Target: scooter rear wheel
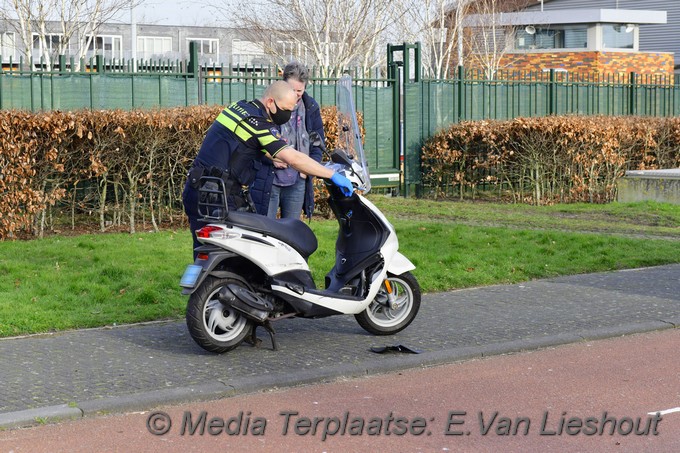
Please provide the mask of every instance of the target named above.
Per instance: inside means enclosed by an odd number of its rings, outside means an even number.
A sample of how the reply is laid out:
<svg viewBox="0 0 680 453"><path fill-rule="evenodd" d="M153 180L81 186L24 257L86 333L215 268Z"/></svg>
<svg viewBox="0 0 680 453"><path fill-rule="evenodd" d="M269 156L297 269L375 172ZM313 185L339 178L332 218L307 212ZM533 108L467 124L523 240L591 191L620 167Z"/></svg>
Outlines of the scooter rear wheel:
<svg viewBox="0 0 680 453"><path fill-rule="evenodd" d="M220 289L228 284L236 284L248 288L248 284L234 273L233 277L221 278L207 277L198 289L190 296L186 312L186 318L187 326L191 336L197 344L207 351L218 353L223 353L236 348L252 332L252 321L247 318L237 311L221 303L216 297Z"/></svg>
<svg viewBox="0 0 680 453"><path fill-rule="evenodd" d="M363 312L354 315L360 326L370 333L376 335L389 335L394 334L406 328L414 319L419 309L421 300L421 292L418 282L409 271L397 276L389 274L387 278L392 291L390 296L396 303L397 307L393 308L375 299ZM381 300L386 299L388 294L385 283L378 292Z"/></svg>

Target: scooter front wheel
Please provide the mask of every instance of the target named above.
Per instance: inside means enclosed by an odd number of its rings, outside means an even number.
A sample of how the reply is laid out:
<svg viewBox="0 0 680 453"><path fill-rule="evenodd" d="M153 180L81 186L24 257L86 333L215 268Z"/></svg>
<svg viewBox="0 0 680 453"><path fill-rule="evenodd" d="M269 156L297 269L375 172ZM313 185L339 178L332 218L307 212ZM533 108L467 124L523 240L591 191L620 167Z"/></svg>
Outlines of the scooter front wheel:
<svg viewBox="0 0 680 453"><path fill-rule="evenodd" d="M397 276L388 274L387 283L383 283L375 300L362 312L354 316L362 328L374 335L389 335L394 334L404 329L413 321L419 309L421 300L421 292L418 282L409 271Z"/></svg>
<svg viewBox="0 0 680 453"><path fill-rule="evenodd" d="M186 312L186 320L189 333L196 343L204 349L211 352L222 353L229 351L237 347L252 332L252 322L236 310L223 304L217 299L217 295L221 288L228 284L236 284L248 288L248 284L234 273L233 277L223 278L207 277L198 289L190 296Z"/></svg>

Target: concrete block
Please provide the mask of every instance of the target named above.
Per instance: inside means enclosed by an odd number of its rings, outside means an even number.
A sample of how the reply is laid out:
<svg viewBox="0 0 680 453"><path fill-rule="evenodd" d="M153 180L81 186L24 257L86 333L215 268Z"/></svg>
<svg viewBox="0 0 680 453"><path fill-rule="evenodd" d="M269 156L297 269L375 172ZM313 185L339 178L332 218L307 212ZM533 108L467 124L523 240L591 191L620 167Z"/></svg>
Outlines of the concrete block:
<svg viewBox="0 0 680 453"><path fill-rule="evenodd" d="M661 170L645 170L627 171L624 177L618 181L617 201L622 202L656 201L676 204L680 204L680 169L665 169Z"/></svg>

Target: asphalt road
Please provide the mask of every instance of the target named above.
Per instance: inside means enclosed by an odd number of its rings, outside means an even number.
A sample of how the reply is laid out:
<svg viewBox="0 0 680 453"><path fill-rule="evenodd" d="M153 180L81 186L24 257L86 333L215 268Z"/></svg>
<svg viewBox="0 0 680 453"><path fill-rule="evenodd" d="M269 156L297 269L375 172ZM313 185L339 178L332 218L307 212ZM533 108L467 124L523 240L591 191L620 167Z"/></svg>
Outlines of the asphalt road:
<svg viewBox="0 0 680 453"><path fill-rule="evenodd" d="M678 451L677 411L652 420L646 414L680 407L678 364L680 313L680 265L582 275L424 295L420 313L409 328L390 338L367 335L350 316L317 320L287 319L276 326L280 350L244 345L224 355L208 354L193 343L182 321L78 331L0 340L0 451L186 451L210 448L270 451L404 451L491 450L524 451L556 447L562 451L652 451ZM418 354L375 354L370 347L399 344L422 351ZM661 330L665 332L601 342L595 340ZM163 406L173 424L151 411ZM148 430L169 427L167 435L153 436ZM72 418L80 421L52 426L52 422ZM47 424L37 428L17 430L17 426ZM330 386L300 387L332 381ZM556 348L525 354L519 351Z"/></svg>
<svg viewBox="0 0 680 453"><path fill-rule="evenodd" d="M552 451L569 452L589 451L608 452L680 452L680 328L608 339L583 342L438 366L281 390L259 392L214 401L159 407L145 411L111 416L102 416L24 429L0 431L0 452L89 452L138 451L152 452L227 451L288 452L498 452Z"/></svg>
<svg viewBox="0 0 680 453"><path fill-rule="evenodd" d="M0 340L0 427L14 426L40 419L91 415L100 412L139 410L156 405L218 398L263 389L319 382L330 378L359 376L535 348L672 327L680 325L680 264L658 267L566 277L424 295L420 313L408 328L394 336L378 337L367 334L350 315L315 320L291 319L280 321L276 326L280 351L271 351L267 337L260 349L244 345L224 355L211 354L199 348L189 336L183 321L64 332L48 335ZM371 352L371 347L399 344L419 350L421 354L381 355Z"/></svg>

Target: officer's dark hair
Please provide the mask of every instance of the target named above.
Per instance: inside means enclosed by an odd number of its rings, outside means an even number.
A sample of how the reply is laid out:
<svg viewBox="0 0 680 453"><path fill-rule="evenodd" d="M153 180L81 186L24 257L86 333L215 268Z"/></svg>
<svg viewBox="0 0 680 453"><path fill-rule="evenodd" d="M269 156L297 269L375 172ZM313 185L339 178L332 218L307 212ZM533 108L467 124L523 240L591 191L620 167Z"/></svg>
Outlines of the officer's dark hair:
<svg viewBox="0 0 680 453"><path fill-rule="evenodd" d="M309 78L309 72L306 66L298 62L295 61L288 64L284 67L283 74L283 80L286 81L292 78L297 80L307 85Z"/></svg>

